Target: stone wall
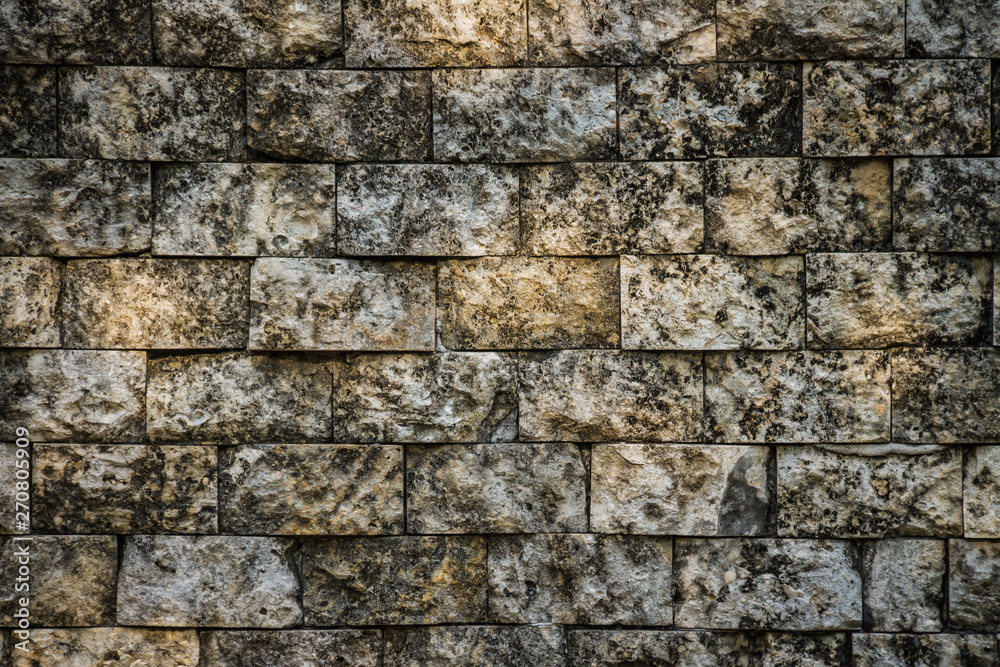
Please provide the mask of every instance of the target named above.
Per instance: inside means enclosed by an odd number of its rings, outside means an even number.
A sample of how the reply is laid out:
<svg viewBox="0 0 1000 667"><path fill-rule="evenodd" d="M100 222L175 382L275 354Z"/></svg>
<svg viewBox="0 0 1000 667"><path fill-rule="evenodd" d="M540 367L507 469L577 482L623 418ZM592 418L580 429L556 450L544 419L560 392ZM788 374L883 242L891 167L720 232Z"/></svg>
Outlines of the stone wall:
<svg viewBox="0 0 1000 667"><path fill-rule="evenodd" d="M316 667L320 665L978 667L1000 665L1000 159L1000 69L1000 2L989 0L13 0L0 3L0 613L5 659L15 667ZM15 492L31 489L31 642L17 649L18 522Z"/></svg>

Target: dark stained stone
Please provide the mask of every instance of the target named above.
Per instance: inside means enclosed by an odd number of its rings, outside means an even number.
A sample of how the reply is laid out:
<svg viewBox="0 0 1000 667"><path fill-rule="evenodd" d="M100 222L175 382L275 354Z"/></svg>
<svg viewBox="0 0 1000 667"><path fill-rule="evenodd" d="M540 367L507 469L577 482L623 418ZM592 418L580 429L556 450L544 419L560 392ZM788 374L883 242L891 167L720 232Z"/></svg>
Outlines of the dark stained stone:
<svg viewBox="0 0 1000 667"><path fill-rule="evenodd" d="M45 67L0 65L0 156L18 158L55 156L58 150L57 93L57 76L55 67Z"/></svg>
<svg viewBox="0 0 1000 667"><path fill-rule="evenodd" d="M40 667L44 665L57 665L61 667L88 667L94 665L105 667L139 667L142 663L137 663L132 659L137 657L151 665L168 665L172 667L199 667L199 639L197 630L165 630L117 627L95 627L93 628L31 629L26 651L13 650L13 667Z"/></svg>
<svg viewBox="0 0 1000 667"><path fill-rule="evenodd" d="M967 455L965 463L964 488L964 536L972 538L1000 538L1000 447L986 445L972 448Z"/></svg>
<svg viewBox="0 0 1000 667"><path fill-rule="evenodd" d="M398 628L386 630L384 667L423 667L427 665L474 665L478 667L547 666L560 666L564 664L566 642L563 629L552 625L530 626L447 626L420 628Z"/></svg>
<svg viewBox="0 0 1000 667"><path fill-rule="evenodd" d="M866 541L862 544L863 552L862 574L865 588L865 629L880 632L937 632L942 629L943 607L945 598L946 544L944 540L895 539Z"/></svg>
<svg viewBox="0 0 1000 667"><path fill-rule="evenodd" d="M1000 588L996 585L1000 577L1000 542L995 541L954 539L949 541L949 612L950 627L958 630L988 632L995 633L1000 631Z"/></svg>
<svg viewBox="0 0 1000 667"><path fill-rule="evenodd" d="M62 265L56 260L45 257L0 257L0 345L7 347L29 347L33 348L58 347L60 342L59 321L59 300L62 276Z"/></svg>
<svg viewBox="0 0 1000 667"><path fill-rule="evenodd" d="M660 667L749 667L748 641L747 636L741 633L718 633L699 631L625 630L570 630L568 634L569 640L569 662L574 667L631 667L637 665Z"/></svg>
<svg viewBox="0 0 1000 667"><path fill-rule="evenodd" d="M1000 18L995 0L908 0L906 19L906 49L908 57L965 58L1000 58Z"/></svg>
<svg viewBox="0 0 1000 667"><path fill-rule="evenodd" d="M201 664L214 667L317 667L321 665L349 665L353 667L381 667L382 643L382 633L378 630L335 629L331 630L248 631L211 630L200 634Z"/></svg>
<svg viewBox="0 0 1000 667"><path fill-rule="evenodd" d="M856 633L852 635L854 662L855 667L994 667L1000 660L1000 653L994 636L983 635L933 634L868 634Z"/></svg>
<svg viewBox="0 0 1000 667"><path fill-rule="evenodd" d="M851 647L851 636L845 633L826 634L814 633L806 634L770 632L758 634L753 638L751 655L754 667L851 667L850 653Z"/></svg>

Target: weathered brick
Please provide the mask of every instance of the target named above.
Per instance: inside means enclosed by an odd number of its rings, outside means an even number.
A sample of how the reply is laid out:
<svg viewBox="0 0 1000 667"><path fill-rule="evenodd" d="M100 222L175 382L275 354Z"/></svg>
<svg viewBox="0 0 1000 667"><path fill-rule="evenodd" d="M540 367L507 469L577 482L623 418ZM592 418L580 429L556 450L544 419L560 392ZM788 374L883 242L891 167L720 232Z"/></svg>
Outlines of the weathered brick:
<svg viewBox="0 0 1000 667"><path fill-rule="evenodd" d="M479 667L502 667L514 665L562 666L565 660L566 643L563 630L556 626L545 625L541 626L464 626L387 629L384 661L385 667L422 667L426 665L475 665Z"/></svg>
<svg viewBox="0 0 1000 667"><path fill-rule="evenodd" d="M136 656L152 665L169 665L173 667L197 667L199 663L199 638L196 630L158 630L117 627L100 627L96 628L31 629L26 653L19 650L13 652L13 667L37 667L41 665L59 665L63 667L89 667L96 664L105 667L134 667Z"/></svg>
<svg viewBox="0 0 1000 667"><path fill-rule="evenodd" d="M741 633L717 633L697 631L629 630L570 630L568 634L569 640L569 663L575 667L625 667L629 665L676 665L680 667L749 667L748 637Z"/></svg>
<svg viewBox="0 0 1000 667"><path fill-rule="evenodd" d="M964 58L1000 58L1000 17L996 12L996 4L990 0L974 0L962 2L950 2L946 0L908 0L906 20L906 52L909 57Z"/></svg>
<svg viewBox="0 0 1000 667"><path fill-rule="evenodd" d="M28 472L30 466L29 461L31 454L31 447L19 447L13 442L0 442L0 488L9 493L16 492L17 472L20 468ZM18 534L26 532L25 528L17 529L17 509L15 501L0 505L0 535ZM18 451L23 452L19 456Z"/></svg>
<svg viewBox="0 0 1000 667"><path fill-rule="evenodd" d="M987 635L930 634L870 634L854 633L851 638L855 667L910 667L916 665L934 665L940 667L993 667L1000 659L995 637Z"/></svg>
<svg viewBox="0 0 1000 667"><path fill-rule="evenodd" d="M979 446L971 449L965 461L964 488L964 536L972 538L1000 538L1000 447L990 446Z"/></svg>
<svg viewBox="0 0 1000 667"><path fill-rule="evenodd" d="M378 630L335 629L331 630L252 631L227 631L213 630L201 633L201 646L202 664L217 667L279 667L283 665L299 665L309 667L327 664L357 667L381 667L382 643L382 633Z"/></svg>
<svg viewBox="0 0 1000 667"><path fill-rule="evenodd" d="M20 158L55 156L58 150L57 93L57 75L54 67L17 66L3 65L0 69L0 156Z"/></svg>
<svg viewBox="0 0 1000 667"><path fill-rule="evenodd" d="M1000 542L995 541L954 539L949 541L949 620L951 629L995 633L1000 631L1000 589L996 585L1000 577Z"/></svg>
<svg viewBox="0 0 1000 667"><path fill-rule="evenodd" d="M58 309L62 274L62 265L53 259L42 257L0 257L0 345L7 347L30 347L35 348L56 347L60 344L59 315Z"/></svg>
<svg viewBox="0 0 1000 667"><path fill-rule="evenodd" d="M754 667L850 667L851 635L844 633L814 633L804 634L768 632L754 636L751 654Z"/></svg>
<svg viewBox="0 0 1000 667"><path fill-rule="evenodd" d="M941 630L945 587L946 553L945 540L871 540L863 543L863 562L862 569L865 593L865 629L880 632L937 632Z"/></svg>

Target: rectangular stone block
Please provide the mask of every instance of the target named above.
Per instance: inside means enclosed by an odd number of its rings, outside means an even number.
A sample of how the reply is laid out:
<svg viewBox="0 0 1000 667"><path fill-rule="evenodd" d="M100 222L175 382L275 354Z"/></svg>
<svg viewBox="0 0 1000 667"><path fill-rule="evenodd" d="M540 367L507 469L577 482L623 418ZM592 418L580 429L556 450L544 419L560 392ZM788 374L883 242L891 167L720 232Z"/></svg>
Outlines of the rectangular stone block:
<svg viewBox="0 0 1000 667"><path fill-rule="evenodd" d="M943 607L945 596L946 550L944 540L897 540L866 540L862 545L863 566L862 571L865 593L865 628L880 632L938 632L942 629Z"/></svg>
<svg viewBox="0 0 1000 667"><path fill-rule="evenodd" d="M701 437L703 378L701 356L696 354L617 351L566 350L522 355L519 364L520 439L524 441L698 441Z"/></svg>
<svg viewBox="0 0 1000 667"><path fill-rule="evenodd" d="M411 533L543 533L584 532L588 529L587 508L587 470L579 448L572 444L541 444L511 443L507 444L413 446L407 447L407 530Z"/></svg>
<svg viewBox="0 0 1000 667"><path fill-rule="evenodd" d="M115 349L128 348L164 349L242 348L246 345L249 310L249 266L244 262L208 260L116 259L73 260L66 265L62 303L64 344L71 348Z"/></svg>
<svg viewBox="0 0 1000 667"><path fill-rule="evenodd" d="M90 160L45 159L0 159L0 252L12 255L45 255L63 257L97 256L138 253L150 249L151 226L150 217L151 200L149 168L148 164Z"/></svg>
<svg viewBox="0 0 1000 667"><path fill-rule="evenodd" d="M675 545L676 553L675 563L678 594L675 616L676 626L716 629L766 629L799 631L860 629L862 618L862 585L856 562L855 548L850 542L825 540L735 539L708 539L678 538Z"/></svg>
<svg viewBox="0 0 1000 667"><path fill-rule="evenodd" d="M490 612L493 618L502 623L547 623L601 625L670 625L673 620L671 565L671 539L658 537L606 536L589 534L494 536L489 543Z"/></svg>
<svg viewBox="0 0 1000 667"><path fill-rule="evenodd" d="M150 664L177 667L197 667L199 663L199 638L197 630L158 630L117 627L92 628L36 629L31 630L26 652L19 650L13 651L13 667L36 667L40 665L59 665L63 667L88 667L95 664L104 667L132 667L134 657L140 656Z"/></svg>
<svg viewBox="0 0 1000 667"><path fill-rule="evenodd" d="M748 258L711 255L675 255L671 256L621 256L622 307L621 312L622 346L627 349L707 350L730 349L794 349L803 347L803 333L805 329L804 295L805 279L802 257Z"/></svg>
<svg viewBox="0 0 1000 667"><path fill-rule="evenodd" d="M975 348L971 349L899 349L892 352L893 402L893 439L900 442L933 443L1000 443L1000 348Z"/></svg>
<svg viewBox="0 0 1000 667"><path fill-rule="evenodd" d="M282 665L301 665L306 666L327 664L357 667L381 667L382 645L382 632L378 630L335 629L331 630L245 631L228 631L212 630L200 633L202 664L218 667L246 667L253 664L267 667Z"/></svg>
<svg viewBox="0 0 1000 667"><path fill-rule="evenodd" d="M911 61L896 60L875 62L855 61L833 61L805 64L803 70L804 92L803 133L805 154L822 156L909 155L944 155L988 152L990 148L989 66L986 61ZM941 89L952 91L947 97L941 97Z"/></svg>
<svg viewBox="0 0 1000 667"><path fill-rule="evenodd" d="M879 251L889 249L892 235L891 203L891 162L884 160L826 160L791 158L748 158L709 161L707 167L705 223L706 246L709 250L740 255L779 255L793 253Z"/></svg>
<svg viewBox="0 0 1000 667"><path fill-rule="evenodd" d="M0 406L0 439L13 443L19 427L27 428L31 441L66 442L136 442L144 437L144 405L146 389L146 354L142 352L52 350L48 351L0 351Z"/></svg>
<svg viewBox="0 0 1000 667"><path fill-rule="evenodd" d="M715 64L661 68L622 68L619 77L619 137L622 157L627 160L652 160L728 156L732 157L798 154L801 144L799 119L802 93L798 66L791 64L749 64Z"/></svg>
<svg viewBox="0 0 1000 667"><path fill-rule="evenodd" d="M954 539L949 541L949 621L951 629L995 633L1000 631L1000 591L996 584L1000 577L1000 542L995 541Z"/></svg>
<svg viewBox="0 0 1000 667"><path fill-rule="evenodd" d="M852 637L854 664L858 667L908 667L912 665L936 665L940 667L990 667L997 664L1000 657L995 638L987 635L931 634L870 634L854 633Z"/></svg>
<svg viewBox="0 0 1000 667"><path fill-rule="evenodd" d="M1000 58L1000 18L995 11L995 5L988 0L973 0L969 2L955 3L942 0L908 0L906 21L907 37L906 51L908 57L963 58Z"/></svg>
<svg viewBox="0 0 1000 667"><path fill-rule="evenodd" d="M221 530L226 533L284 535L378 534L402 533L403 529L403 448L396 446L306 445L264 444L223 448L220 454L220 479L219 494Z"/></svg>
<svg viewBox="0 0 1000 667"><path fill-rule="evenodd" d="M160 358L150 360L147 402L149 438L154 441L234 444L242 442L329 441L331 430L330 402L331 374L325 364L291 356L225 353Z"/></svg>
<svg viewBox="0 0 1000 667"><path fill-rule="evenodd" d="M485 621L487 612L486 543L485 538L474 536L452 536L448 537L396 537L345 539L308 542L303 547L305 625L417 625L447 623L475 623Z"/></svg>
<svg viewBox="0 0 1000 667"><path fill-rule="evenodd" d="M435 275L434 265L411 262L383 262L366 260L261 258L254 263L251 274L250 350L408 351L434 349Z"/></svg>
<svg viewBox="0 0 1000 667"><path fill-rule="evenodd" d="M502 667L508 665L563 665L565 660L566 642L563 629L556 626L445 626L421 628L386 629L385 667L421 667L434 664L451 665L476 665L480 667Z"/></svg>
<svg viewBox="0 0 1000 667"><path fill-rule="evenodd" d="M60 335L59 300L62 276L62 265L56 260L44 257L0 257L0 347L29 347L33 348L56 347L60 346Z"/></svg>
<svg viewBox="0 0 1000 667"><path fill-rule="evenodd" d="M972 538L1000 538L1000 447L990 446L979 446L971 449L965 460L964 489L963 499L964 505L964 536Z"/></svg>
<svg viewBox="0 0 1000 667"><path fill-rule="evenodd" d="M593 530L600 533L652 535L761 535L767 531L770 495L768 473L770 454L767 447L634 444L598 444L593 447L590 514Z"/></svg>
<svg viewBox="0 0 1000 667"><path fill-rule="evenodd" d="M336 218L334 202L336 197L335 174L333 165L203 163L199 164L171 164L155 168L152 183L158 200L154 215L153 252L158 255L205 256L322 256L334 253Z"/></svg>
<svg viewBox="0 0 1000 667"><path fill-rule="evenodd" d="M539 69L513 69L437 70L433 71L434 155L436 160L466 162L546 162L613 158L616 150L616 113L615 72L612 68Z"/></svg>
<svg viewBox="0 0 1000 667"><path fill-rule="evenodd" d="M522 173L521 190L521 249L528 255L608 255L628 253L650 253L698 252L702 248L704 199L701 165L691 162L673 163L577 163L525 167Z"/></svg>
<svg viewBox="0 0 1000 667"><path fill-rule="evenodd" d="M535 349L618 346L619 341L619 294L617 258L541 258L521 257L503 258L487 257L482 259L441 261L438 267L438 327L442 344L449 349Z"/></svg>
<svg viewBox="0 0 1000 667"><path fill-rule="evenodd" d="M118 584L117 621L122 625L175 627L192 626L281 628L299 625L302 619L301 590L292 542L281 538L265 537L132 535L126 537Z"/></svg>
<svg viewBox="0 0 1000 667"><path fill-rule="evenodd" d="M890 378L888 353L873 351L834 351L819 353L802 352L780 353L731 353L706 355L705 404L706 434L712 442L766 442L789 443L842 442L888 442L890 426Z"/></svg>
<svg viewBox="0 0 1000 667"><path fill-rule="evenodd" d="M375 161L417 161L431 158L431 75L423 71L260 70L248 72L247 81L247 98L248 146L257 151L283 159L325 162Z"/></svg>
<svg viewBox="0 0 1000 667"><path fill-rule="evenodd" d="M569 648L569 663L575 667L599 667L635 665L675 665L681 667L749 667L748 638L744 633L717 633L697 631L628 630L570 630L568 634Z"/></svg>
<svg viewBox="0 0 1000 667"><path fill-rule="evenodd" d="M35 444L33 451L32 489L33 529L49 533L213 533L217 531L217 448L198 446L93 445L63 445Z"/></svg>
<svg viewBox="0 0 1000 667"><path fill-rule="evenodd" d="M31 446L19 447L13 442L0 442L0 489L10 492L16 491L17 477L17 470L22 469L29 472L30 466ZM15 502L8 502L5 507L0 504L0 535L26 533L27 529L23 526L19 529L17 525L17 510Z"/></svg>
<svg viewBox="0 0 1000 667"><path fill-rule="evenodd" d="M480 256L485 255L513 255L517 248L519 204L518 199L518 172L510 167L483 165L349 165L341 173L337 201L337 248L340 255Z"/></svg>
<svg viewBox="0 0 1000 667"><path fill-rule="evenodd" d="M22 158L56 156L58 149L57 88L57 72L55 67L16 66L4 65L0 67L0 156Z"/></svg>
<svg viewBox="0 0 1000 667"><path fill-rule="evenodd" d="M129 160L180 161L215 161L240 160L245 156L244 135L244 74L238 71L200 68L82 67L62 70L59 84L60 106L59 116L60 152L63 156Z"/></svg>
<svg viewBox="0 0 1000 667"><path fill-rule="evenodd" d="M905 345L980 344L991 339L991 259L987 256L960 256L907 253L866 253L862 254L816 254L807 257L807 281L806 292L808 317L807 340L810 348L873 348Z"/></svg>
<svg viewBox="0 0 1000 667"><path fill-rule="evenodd" d="M811 633L807 634L771 632L757 634L753 639L753 646L751 652L753 663L756 667L849 667L851 663L851 633Z"/></svg>

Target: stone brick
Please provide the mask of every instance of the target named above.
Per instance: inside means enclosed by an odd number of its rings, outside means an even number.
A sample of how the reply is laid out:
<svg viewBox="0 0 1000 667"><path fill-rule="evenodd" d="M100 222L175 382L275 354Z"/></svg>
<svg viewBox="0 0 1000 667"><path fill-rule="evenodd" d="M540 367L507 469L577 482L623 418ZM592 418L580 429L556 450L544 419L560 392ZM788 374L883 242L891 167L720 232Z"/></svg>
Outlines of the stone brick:
<svg viewBox="0 0 1000 667"><path fill-rule="evenodd" d="M484 622L487 608L486 543L484 538L475 536L451 536L447 537L394 537L345 539L309 542L304 545L304 602L307 625L399 625Z"/></svg>
<svg viewBox="0 0 1000 667"><path fill-rule="evenodd" d="M917 155L984 153L990 148L989 65L984 61L896 61L871 62L855 61L835 61L805 64L803 69L804 95L803 125L804 151L807 155L839 156L912 154ZM942 88L950 92L941 97Z"/></svg>
<svg viewBox="0 0 1000 667"><path fill-rule="evenodd" d="M144 399L146 388L146 354L141 352L51 350L47 351L0 351L0 406L0 439L14 441L16 428L22 427L28 429L32 441L121 442L136 442L144 436Z"/></svg>
<svg viewBox="0 0 1000 667"><path fill-rule="evenodd" d="M381 2L344 2L346 55L347 67L494 67L523 65L526 49L525 0L475 0L459 3L435 0L415 5L404 0L388 0Z"/></svg>
<svg viewBox="0 0 1000 667"><path fill-rule="evenodd" d="M357 667L381 667L382 643L382 633L378 630L335 629L331 630L253 631L224 631L214 630L201 633L201 646L202 664L217 667L284 667L294 665L309 667L330 664Z"/></svg>
<svg viewBox="0 0 1000 667"><path fill-rule="evenodd" d="M801 141L799 118L801 103L801 84L797 66L790 64L752 64L718 64L665 68L622 69L619 76L619 132L622 156L627 160L647 160L725 156L765 156L799 153Z"/></svg>
<svg viewBox="0 0 1000 667"><path fill-rule="evenodd" d="M627 253L657 253L696 252L701 249L703 237L703 208L702 167L696 163L576 163L527 167L523 170L521 189L521 249L529 255L607 255Z"/></svg>
<svg viewBox="0 0 1000 667"><path fill-rule="evenodd" d="M573 444L541 444L512 443L500 444L412 446L407 448L407 530L411 533L540 533L583 532L587 530L587 473L580 450Z"/></svg>
<svg viewBox="0 0 1000 667"><path fill-rule="evenodd" d="M856 633L852 636L854 663L857 667L905 667L929 665L940 667L990 667L997 664L1000 657L995 638L987 635L928 634L918 635L894 634L868 634Z"/></svg>
<svg viewBox="0 0 1000 667"><path fill-rule="evenodd" d="M627 349L670 349L693 350L728 349L793 349L803 347L803 333L805 329L804 294L805 277L803 260L799 257L750 258L709 255L678 255L674 256L622 256L621 261L622 305L621 312L622 346Z"/></svg>
<svg viewBox="0 0 1000 667"><path fill-rule="evenodd" d="M174 627L183 626L244 627L279 628L301 623L300 586L291 542L280 538L215 536L158 536L138 535L126 537L118 587L117 620L123 625Z"/></svg>
<svg viewBox="0 0 1000 667"><path fill-rule="evenodd" d="M199 638L196 630L158 630L117 627L101 627L97 628L31 629L26 653L19 650L13 652L13 667L37 667L41 665L58 665L62 667L91 667L98 664L104 667L138 667L145 663L151 665L169 665L173 667L197 667L199 663Z"/></svg>
<svg viewBox="0 0 1000 667"><path fill-rule="evenodd" d="M65 270L62 303L64 345L74 348L119 349L123 348L176 349L239 348L246 346L249 311L249 268L246 263L208 260L129 259L89 259L69 261Z"/></svg>
<svg viewBox="0 0 1000 667"><path fill-rule="evenodd" d="M675 621L678 626L716 629L829 630L860 629L862 617L862 586L853 546L849 542L824 540L732 539L705 539L677 538L675 546L676 554L675 563L678 592Z"/></svg>
<svg viewBox="0 0 1000 667"><path fill-rule="evenodd" d="M234 67L239 68L262 67L299 67L325 63L342 51L341 0L244 0L238 4L225 0L152 0L153 38L158 61L168 65Z"/></svg>
<svg viewBox="0 0 1000 667"><path fill-rule="evenodd" d="M685 353L568 350L552 353L522 354L519 365L520 439L527 441L697 441L701 436L703 375L700 355Z"/></svg>
<svg viewBox="0 0 1000 667"><path fill-rule="evenodd" d="M342 170L337 202L337 248L339 254L352 255L475 256L484 255L513 255L517 248L518 224L518 172L510 167L482 165L351 165Z"/></svg>
<svg viewBox="0 0 1000 667"><path fill-rule="evenodd" d="M962 2L950 2L946 0L908 0L906 21L907 37L906 51L908 57L965 58L1000 58L1000 18L996 11L996 4L991 0L973 0Z"/></svg>
<svg viewBox="0 0 1000 667"><path fill-rule="evenodd" d="M569 662L575 667L627 667L631 665L673 665L679 667L747 667L749 663L747 636L740 633L715 633L695 631L626 630L569 630Z"/></svg>
<svg viewBox="0 0 1000 667"><path fill-rule="evenodd" d="M805 634L779 633L769 632L754 636L752 654L754 667L850 667L851 635L838 633L822 634L815 633Z"/></svg>
<svg viewBox="0 0 1000 667"><path fill-rule="evenodd" d="M1 65L0 70L0 156L21 158L55 156L58 148L57 121L57 78L56 69L52 67L17 66Z"/></svg>
<svg viewBox="0 0 1000 667"><path fill-rule="evenodd" d="M233 444L256 441L328 441L331 431L330 402L331 374L324 364L290 356L270 356L227 353L221 354L167 357L150 360L147 402L149 436L151 440Z"/></svg>
<svg viewBox="0 0 1000 667"><path fill-rule="evenodd" d="M0 164L0 252L12 255L49 255L63 257L96 256L141 252L149 249L151 232L150 213L151 203L149 169L147 164L90 160L42 159L1 159Z"/></svg>
<svg viewBox="0 0 1000 667"><path fill-rule="evenodd" d="M550 66L571 65L631 65L669 63L689 64L715 60L715 9L712 0L659 0L655 2L644 2L633 0L604 0L592 3L562 3L552 0L528 3L528 26L530 37L529 61L533 64Z"/></svg>
<svg viewBox="0 0 1000 667"><path fill-rule="evenodd" d="M426 665L475 665L479 667L505 667L509 665L564 665L566 645L563 630L557 626L543 625L539 626L462 626L395 629L387 629L384 663L386 667L422 667Z"/></svg>
<svg viewBox="0 0 1000 667"><path fill-rule="evenodd" d="M236 71L194 68L80 67L61 71L59 87L60 103L59 122L61 154L65 156L130 160L182 161L213 161L238 160L244 158L244 73Z"/></svg>
<svg viewBox="0 0 1000 667"><path fill-rule="evenodd" d="M1000 348L979 348L975 349L905 349L892 351L893 400L893 439L900 442L965 443L1000 442Z"/></svg>
<svg viewBox="0 0 1000 667"><path fill-rule="evenodd" d="M422 160L430 157L431 141L431 77L428 72L410 71L261 70L249 72L247 79L247 96L248 146L254 150L281 158L325 162Z"/></svg>
<svg viewBox="0 0 1000 667"><path fill-rule="evenodd" d="M31 447L19 447L13 442L0 442L0 488L6 493L12 494L16 491L17 475L18 468L28 471ZM26 533L26 528L18 529L16 525L17 519L15 502L8 502L0 506L0 535ZM23 451L19 456L17 451ZM4 654L0 650L0 655Z"/></svg>
<svg viewBox="0 0 1000 667"><path fill-rule="evenodd" d="M881 632L937 632L941 630L945 586L946 558L945 542L941 540L875 540L863 542L863 575L865 591L865 629Z"/></svg>
<svg viewBox="0 0 1000 667"><path fill-rule="evenodd" d="M261 350L400 351L434 349L435 284L433 265L412 262L381 262L368 260L263 258L256 261L251 272L250 350Z"/></svg>
<svg viewBox="0 0 1000 667"><path fill-rule="evenodd" d="M504 623L543 623L609 625L670 625L673 619L670 538L568 534L494 537L489 544L490 611L495 620Z"/></svg>
<svg viewBox="0 0 1000 667"><path fill-rule="evenodd" d="M890 535L931 536L957 536L962 534L962 454L957 448L951 448L925 454L843 454L820 447L789 446L778 448L778 534L782 536L849 537L872 538Z"/></svg>
<svg viewBox="0 0 1000 667"><path fill-rule="evenodd" d="M615 71L609 68L582 68L578 69L519 69L437 70L433 72L434 104L434 157L446 161L521 162L546 162L613 158L616 148L616 114Z"/></svg>
<svg viewBox="0 0 1000 667"><path fill-rule="evenodd" d="M62 274L62 266L58 261L43 257L0 257L0 345L7 347L29 347L38 348L59 346L60 337L58 308Z"/></svg>
<svg viewBox="0 0 1000 667"><path fill-rule="evenodd" d="M820 353L801 352L781 353L748 352L706 355L706 375L705 396L706 434L711 442L768 442L791 443L834 442L885 442L889 439L890 419L889 355L883 351L835 351Z"/></svg>
<svg viewBox="0 0 1000 667"><path fill-rule="evenodd" d="M539 258L523 257L503 258L487 257L475 260L455 260L440 262L438 270L438 324L442 344L449 349L536 349L617 346L619 341L619 294L617 258Z"/></svg>
<svg viewBox="0 0 1000 667"><path fill-rule="evenodd" d="M1000 629L1000 591L996 584L1000 577L1000 542L981 540L957 540L949 540L949 619L951 629L997 633Z"/></svg>
<svg viewBox="0 0 1000 667"><path fill-rule="evenodd" d="M265 444L224 448L220 455L220 521L222 531L227 533L284 535L377 534L401 533L403 528L403 449L397 446L309 445L283 445Z"/></svg>
<svg viewBox="0 0 1000 667"><path fill-rule="evenodd" d="M878 251L888 249L892 233L890 203L891 163L884 160L826 160L791 158L750 158L709 161L707 171L705 222L706 246L711 250L740 255L779 255L788 253Z"/></svg>
<svg viewBox="0 0 1000 667"><path fill-rule="evenodd" d="M1000 538L1000 447L990 446L979 446L971 449L965 461L964 488L964 536L972 538Z"/></svg>
<svg viewBox="0 0 1000 667"><path fill-rule="evenodd" d="M217 525L217 455L214 447L189 446L97 445L59 445L39 444L34 446L32 488L33 528L42 532L61 533L215 533Z"/></svg>
<svg viewBox="0 0 1000 667"><path fill-rule="evenodd" d="M153 252L158 255L207 256L320 256L334 254L336 218L334 204L336 194L334 166L330 165L204 163L164 165L154 171L153 182L157 198L154 219Z"/></svg>

